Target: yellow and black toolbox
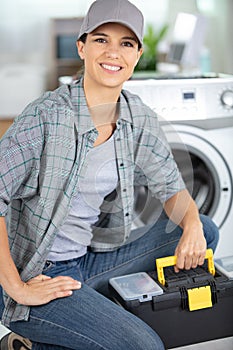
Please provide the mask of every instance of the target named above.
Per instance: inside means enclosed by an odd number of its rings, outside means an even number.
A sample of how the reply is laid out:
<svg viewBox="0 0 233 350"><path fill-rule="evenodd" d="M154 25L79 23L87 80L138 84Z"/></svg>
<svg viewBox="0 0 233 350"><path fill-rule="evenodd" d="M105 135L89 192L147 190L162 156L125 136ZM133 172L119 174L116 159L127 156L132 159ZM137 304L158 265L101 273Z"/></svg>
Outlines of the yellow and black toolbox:
<svg viewBox="0 0 233 350"><path fill-rule="evenodd" d="M231 279L217 269L214 265L212 250L208 249L206 253L206 260L204 265L195 269L185 270L175 273L173 267L176 263L176 257L172 256L159 259L156 260L157 271L149 273L142 272L134 274L116 277L109 280L109 286L113 299L119 304L129 311L136 315L148 324L159 334L167 349L206 341L231 336L233 336L233 279Z"/></svg>

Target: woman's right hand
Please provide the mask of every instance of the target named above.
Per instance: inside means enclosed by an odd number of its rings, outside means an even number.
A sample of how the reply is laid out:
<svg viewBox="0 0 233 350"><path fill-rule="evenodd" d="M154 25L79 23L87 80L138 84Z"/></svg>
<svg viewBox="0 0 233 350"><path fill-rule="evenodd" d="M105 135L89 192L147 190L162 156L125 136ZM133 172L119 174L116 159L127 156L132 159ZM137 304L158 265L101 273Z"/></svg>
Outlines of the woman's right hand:
<svg viewBox="0 0 233 350"><path fill-rule="evenodd" d="M20 287L18 290L17 296L14 296L14 299L19 303L23 305L32 306L45 304L55 299L60 298L67 297L73 294L73 290L77 290L81 288L81 283L73 278L66 276L59 276L52 278L42 274L37 276L22 284L22 290Z"/></svg>
<svg viewBox="0 0 233 350"><path fill-rule="evenodd" d="M81 283L68 276L60 276L52 278L41 274L25 282L22 281L11 255L9 246L8 237L5 219L4 217L0 217L0 284L7 294L18 303L29 306L45 304L55 299L71 296L73 291L81 288Z"/></svg>

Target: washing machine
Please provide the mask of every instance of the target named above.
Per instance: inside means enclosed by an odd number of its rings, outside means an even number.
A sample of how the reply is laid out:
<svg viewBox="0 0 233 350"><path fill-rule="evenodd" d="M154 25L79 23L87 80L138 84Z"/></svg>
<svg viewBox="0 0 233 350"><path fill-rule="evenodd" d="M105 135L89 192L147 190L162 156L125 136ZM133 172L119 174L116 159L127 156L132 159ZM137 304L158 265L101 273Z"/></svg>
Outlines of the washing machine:
<svg viewBox="0 0 233 350"><path fill-rule="evenodd" d="M145 103L151 107L159 116L162 125L172 149L173 153L188 189L197 204L200 213L210 216L219 228L220 238L215 257L220 257L233 255L233 151L233 76L215 73L208 76L189 77L185 76L166 78L131 80L125 83L125 88L139 95ZM135 209L138 214L138 226L149 223L157 218L161 211L161 204L149 195L147 188L138 188Z"/></svg>

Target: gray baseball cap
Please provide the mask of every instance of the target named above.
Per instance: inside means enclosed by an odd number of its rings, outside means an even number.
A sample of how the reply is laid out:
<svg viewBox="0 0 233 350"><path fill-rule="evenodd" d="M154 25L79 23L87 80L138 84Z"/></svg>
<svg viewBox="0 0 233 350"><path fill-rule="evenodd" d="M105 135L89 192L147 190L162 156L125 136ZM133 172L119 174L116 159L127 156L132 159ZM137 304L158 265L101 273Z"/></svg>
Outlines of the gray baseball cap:
<svg viewBox="0 0 233 350"><path fill-rule="evenodd" d="M103 24L108 23L118 23L124 25L134 32L142 46L143 40L144 20L143 16L141 12L137 7L127 0L95 0L91 5L83 21L79 34L78 39L84 34L90 33L98 27Z"/></svg>

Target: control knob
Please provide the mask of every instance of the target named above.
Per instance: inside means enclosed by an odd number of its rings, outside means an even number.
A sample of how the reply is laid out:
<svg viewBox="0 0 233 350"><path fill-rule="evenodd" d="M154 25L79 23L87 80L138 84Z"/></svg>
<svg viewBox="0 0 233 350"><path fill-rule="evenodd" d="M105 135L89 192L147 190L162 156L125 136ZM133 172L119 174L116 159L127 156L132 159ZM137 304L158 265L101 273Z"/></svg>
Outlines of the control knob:
<svg viewBox="0 0 233 350"><path fill-rule="evenodd" d="M224 106L228 108L233 108L233 90L227 90L223 92L221 96L221 101Z"/></svg>

